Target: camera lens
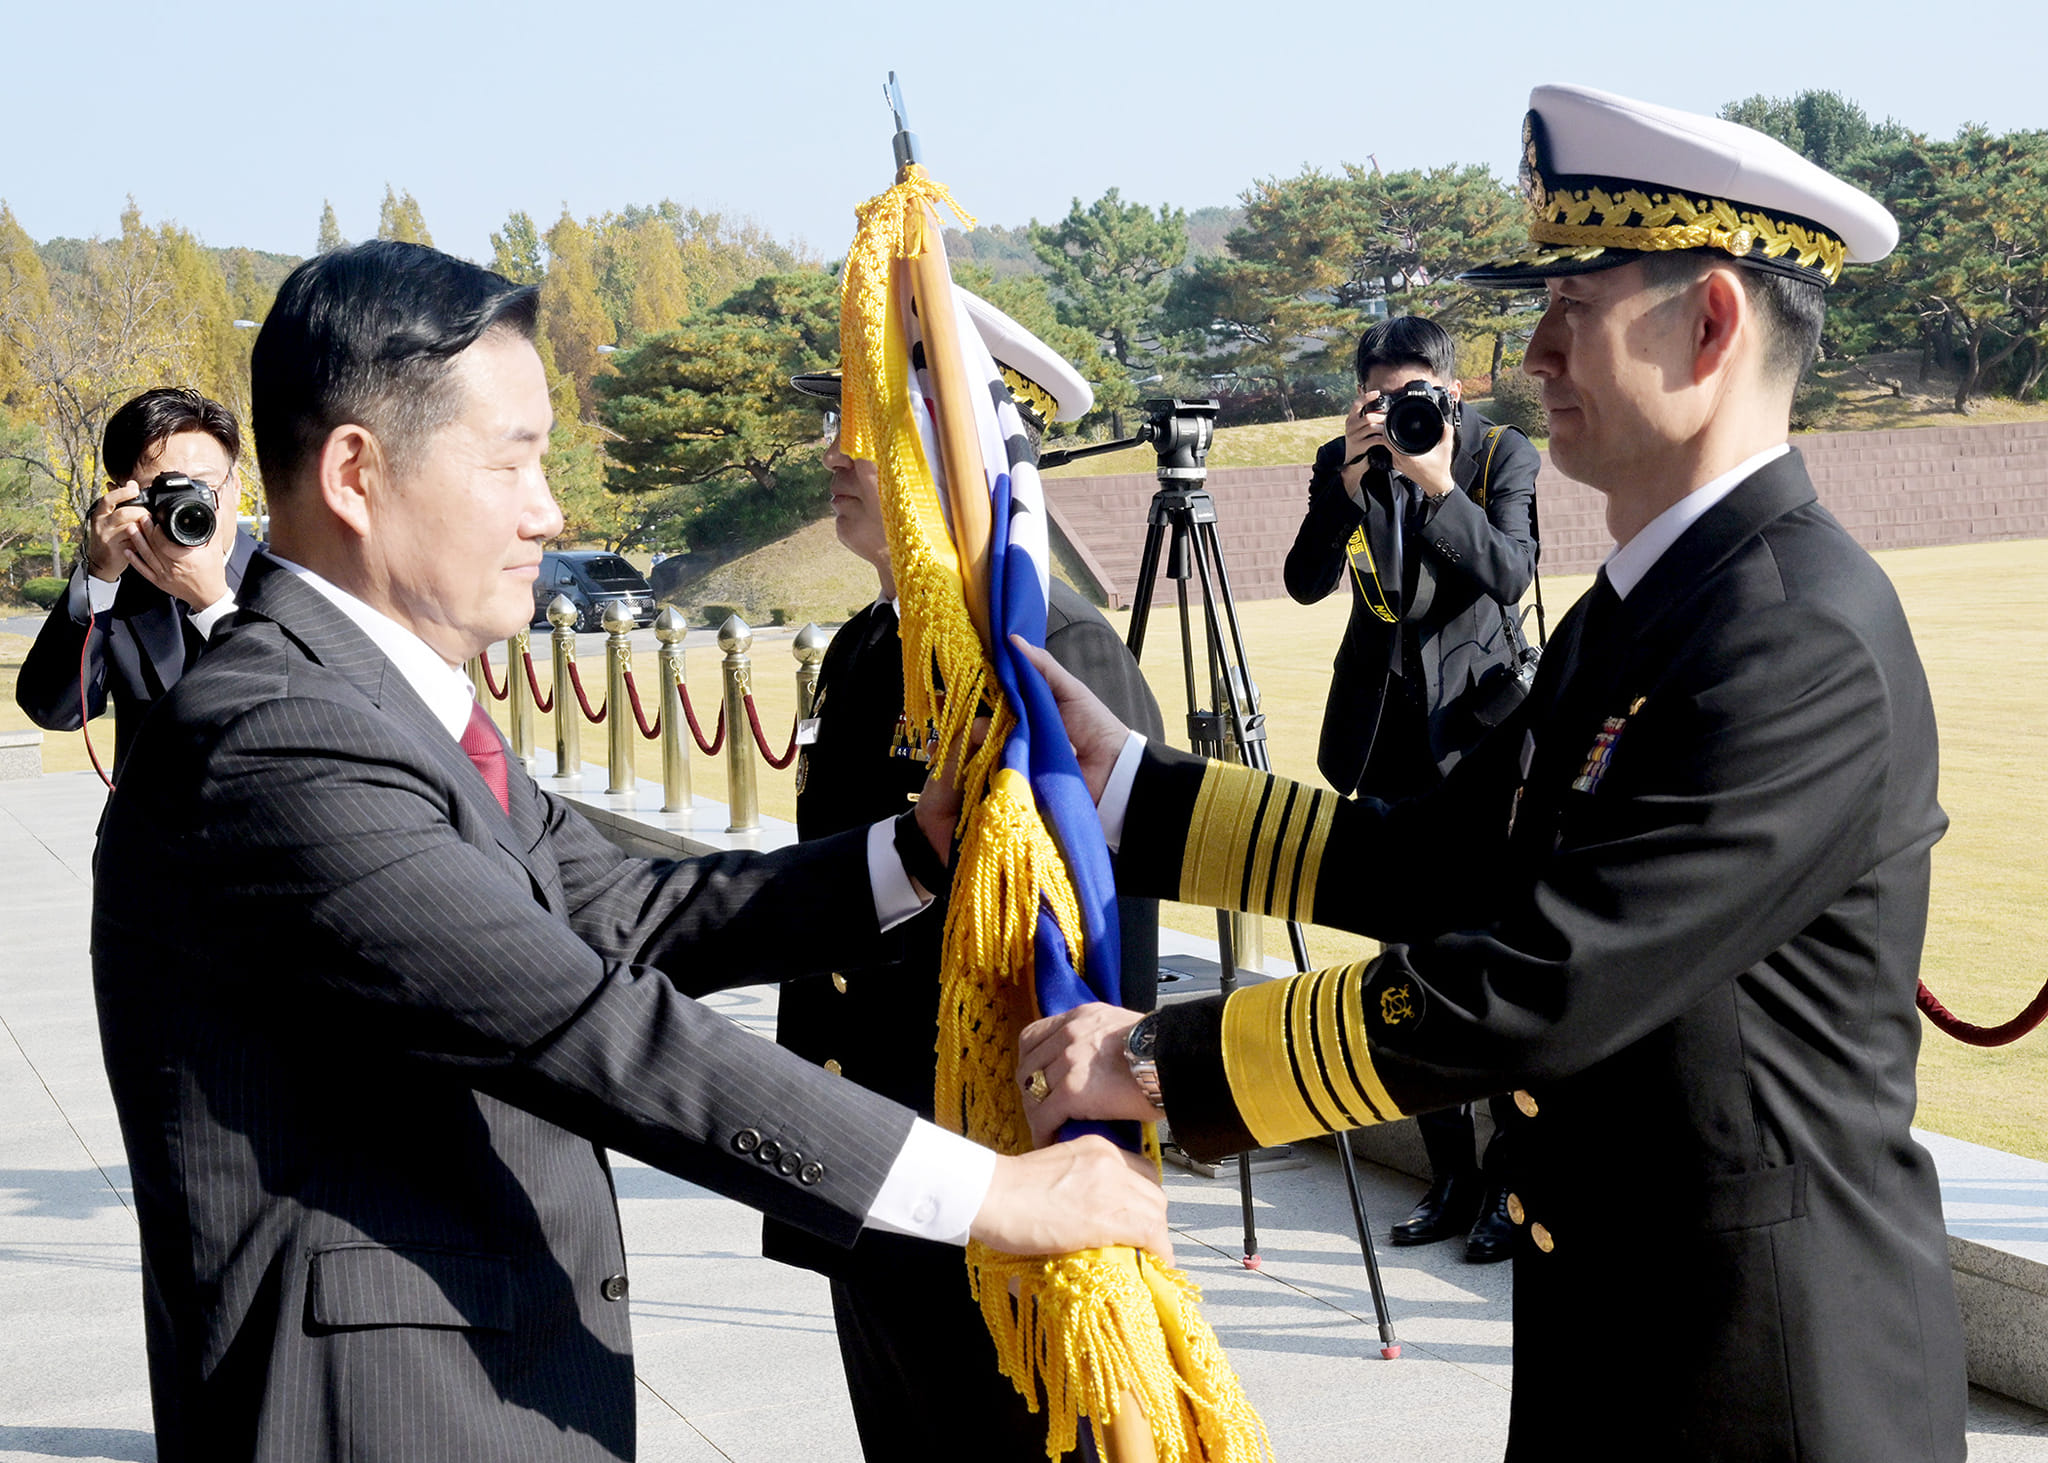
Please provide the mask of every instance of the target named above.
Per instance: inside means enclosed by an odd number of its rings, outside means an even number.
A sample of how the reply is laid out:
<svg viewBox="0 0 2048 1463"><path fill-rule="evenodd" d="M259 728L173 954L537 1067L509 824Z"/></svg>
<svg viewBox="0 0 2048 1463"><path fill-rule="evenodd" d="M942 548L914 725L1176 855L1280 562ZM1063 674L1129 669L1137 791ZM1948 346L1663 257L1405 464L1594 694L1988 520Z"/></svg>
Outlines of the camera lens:
<svg viewBox="0 0 2048 1463"><path fill-rule="evenodd" d="M186 547L192 547L205 543L212 537L216 524L216 511L204 502L195 498L187 498L173 505L164 525L165 533L175 542Z"/></svg>
<svg viewBox="0 0 2048 1463"><path fill-rule="evenodd" d="M1432 450L1441 439L1445 426L1443 414L1436 403L1427 395L1399 396L1387 409L1384 432L1389 443L1404 456L1413 457L1420 456Z"/></svg>

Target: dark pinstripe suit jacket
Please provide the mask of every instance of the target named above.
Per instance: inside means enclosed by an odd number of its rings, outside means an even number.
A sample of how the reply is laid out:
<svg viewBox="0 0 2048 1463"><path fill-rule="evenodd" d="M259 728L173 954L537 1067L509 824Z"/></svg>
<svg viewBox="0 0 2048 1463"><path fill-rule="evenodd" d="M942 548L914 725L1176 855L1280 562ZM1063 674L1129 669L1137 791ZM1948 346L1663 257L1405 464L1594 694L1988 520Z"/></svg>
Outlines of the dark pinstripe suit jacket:
<svg viewBox="0 0 2048 1463"><path fill-rule="evenodd" d="M588 1459L632 1456L634 1403L621 1236L603 1149L614 1147L843 1243L852 1240L910 1126L911 1114L750 1035L689 998L724 986L807 973L882 953L859 832L767 855L734 854L678 863L630 860L513 766L509 819L445 729L367 638L319 593L259 554L234 621L164 702L132 753L103 830L94 916L94 967L105 1057L132 1166L143 1251L147 1329L160 1459ZM835 931L831 948L786 938L794 927Z"/></svg>

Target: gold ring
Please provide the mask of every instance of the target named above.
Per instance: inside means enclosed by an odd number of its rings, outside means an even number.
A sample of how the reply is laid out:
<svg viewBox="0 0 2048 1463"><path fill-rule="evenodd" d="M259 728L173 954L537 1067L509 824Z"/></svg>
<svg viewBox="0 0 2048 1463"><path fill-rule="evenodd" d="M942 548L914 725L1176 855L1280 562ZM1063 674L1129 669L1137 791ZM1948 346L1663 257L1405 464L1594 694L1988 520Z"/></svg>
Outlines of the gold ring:
<svg viewBox="0 0 2048 1463"><path fill-rule="evenodd" d="M1026 1083L1026 1092L1034 1103L1043 1102L1050 1093L1050 1086L1043 1069L1035 1069L1030 1073Z"/></svg>

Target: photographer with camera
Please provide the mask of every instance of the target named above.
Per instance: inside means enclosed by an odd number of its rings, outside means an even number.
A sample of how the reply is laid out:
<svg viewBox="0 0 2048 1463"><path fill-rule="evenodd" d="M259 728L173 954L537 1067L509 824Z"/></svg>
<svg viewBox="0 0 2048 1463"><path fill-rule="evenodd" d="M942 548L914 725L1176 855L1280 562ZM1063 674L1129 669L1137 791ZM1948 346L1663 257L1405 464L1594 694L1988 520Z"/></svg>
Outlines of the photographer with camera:
<svg viewBox="0 0 2048 1463"><path fill-rule="evenodd" d="M198 658L214 626L235 608L235 594L255 544L238 532L240 427L227 408L189 388L157 388L129 400L108 419L101 454L109 485L86 518L83 553L19 673L16 695L21 708L38 726L57 731L79 730L112 699L115 712L114 778L118 778L143 717Z"/></svg>
<svg viewBox="0 0 2048 1463"><path fill-rule="evenodd" d="M1390 802L1429 793L1473 745L1520 702L1533 663L1513 608L1530 584L1538 551L1531 522L1539 454L1520 432L1463 409L1453 341L1442 326L1406 315L1377 323L1363 334L1355 354L1359 390L1341 436L1319 450L1311 478L1309 509L1284 566L1287 590L1298 603L1316 604L1348 577L1353 607L1335 662L1318 755L1318 767L1337 792ZM1430 1160L1432 1186L1390 1237L1395 1245L1418 1245L1466 1234L1466 1259L1483 1264L1510 1258L1515 1227L1508 1218L1504 1144L1516 1116L1512 1104L1498 1097L1491 1104L1497 1130L1483 1169L1474 1156L1475 1131L1469 1105L1424 1114L1417 1119Z"/></svg>

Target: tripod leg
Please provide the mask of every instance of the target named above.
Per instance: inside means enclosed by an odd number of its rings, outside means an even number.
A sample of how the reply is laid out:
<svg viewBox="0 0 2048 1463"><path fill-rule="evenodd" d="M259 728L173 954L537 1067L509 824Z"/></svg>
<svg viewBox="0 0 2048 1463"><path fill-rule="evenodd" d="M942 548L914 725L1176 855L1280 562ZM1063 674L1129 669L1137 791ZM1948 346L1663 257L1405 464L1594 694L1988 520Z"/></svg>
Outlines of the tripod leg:
<svg viewBox="0 0 2048 1463"><path fill-rule="evenodd" d="M1251 1151L1237 1154L1243 1236L1242 1264L1249 1269L1260 1269L1261 1261L1257 1236L1251 1182ZM1219 959L1222 992L1227 998L1237 985L1234 949L1230 914L1219 910L1217 914Z"/></svg>
<svg viewBox="0 0 2048 1463"><path fill-rule="evenodd" d="M1230 729L1244 763L1264 771L1270 770L1270 756L1261 721L1254 734L1246 734L1251 718L1240 714L1241 710L1257 711L1240 623L1213 521L1201 524L1196 532L1197 568L1209 618L1212 657L1222 655L1226 662L1233 651L1248 705L1240 709L1232 687ZM1392 1360L1400 1354L1377 1263L1376 1251L1347 1133L1339 1132L1335 1137L1380 1331L1382 1358ZM1306 973L1311 967L1302 926L1290 921L1288 927L1291 949L1297 970ZM1224 632L1228 633L1228 650L1224 644Z"/></svg>
<svg viewBox="0 0 2048 1463"><path fill-rule="evenodd" d="M1127 646L1134 660L1141 660L1154 591L1165 524L1153 520L1148 526L1143 546L1127 635Z"/></svg>
<svg viewBox="0 0 2048 1463"><path fill-rule="evenodd" d="M1366 1212L1348 1131L1340 1131L1334 1135L1375 1310L1381 1341L1381 1354L1384 1359L1398 1359L1401 1349L1394 1330L1382 1283L1369 1219ZM1297 922L1288 922L1288 930L1294 961L1298 971L1307 972L1311 967L1303 927Z"/></svg>

